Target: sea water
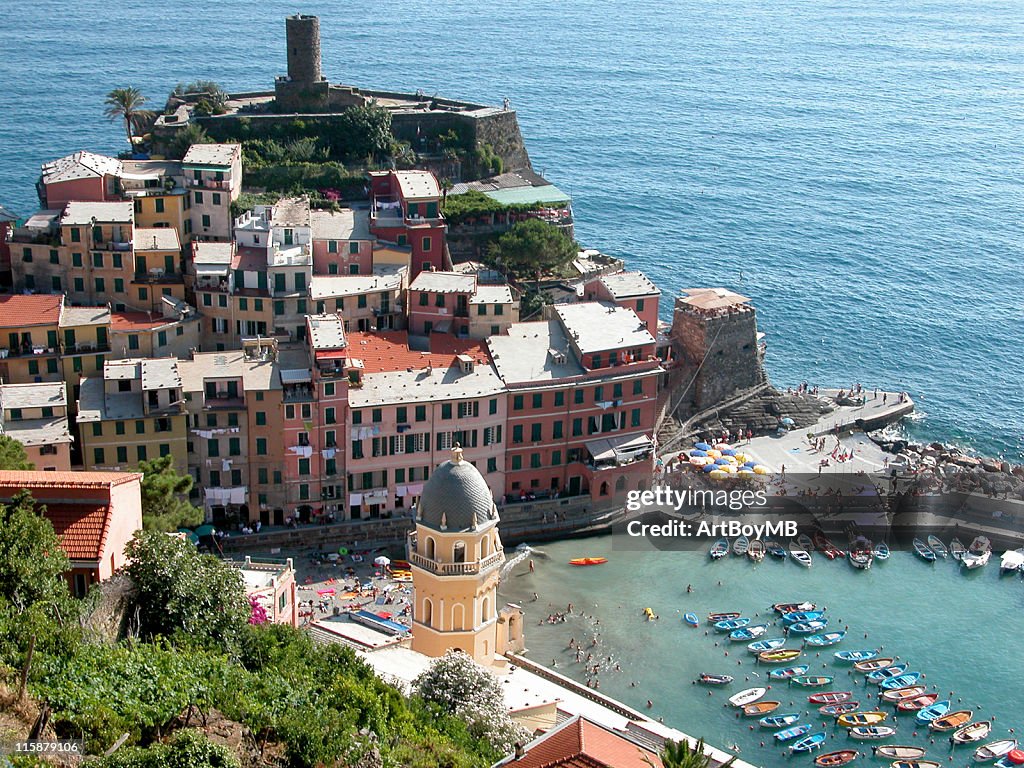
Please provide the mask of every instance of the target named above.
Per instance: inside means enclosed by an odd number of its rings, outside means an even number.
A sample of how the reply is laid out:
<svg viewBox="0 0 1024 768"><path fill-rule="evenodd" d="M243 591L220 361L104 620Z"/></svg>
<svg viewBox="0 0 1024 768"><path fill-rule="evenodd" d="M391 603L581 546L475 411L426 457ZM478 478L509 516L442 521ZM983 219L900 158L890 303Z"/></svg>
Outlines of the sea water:
<svg viewBox="0 0 1024 768"><path fill-rule="evenodd" d="M1019 576L998 576L998 552L984 569L963 573L952 558L930 565L908 552L893 552L889 560L858 572L844 560L829 562L816 553L811 569L768 558L759 565L732 555L715 563L703 552L634 551L620 550L612 536L538 545L532 572L521 564L501 585L501 598L520 603L526 612L525 631L529 657L581 682L593 679L568 646L570 638L601 662L599 691L718 747L740 746L740 757L759 766L785 765L784 750L754 718L738 717L726 698L748 687L773 686L764 699L783 702L776 713L805 712L800 722L810 722L829 733L825 751L853 748L870 755L870 742L858 744L806 699L817 691L854 691L863 711L876 709L878 689L850 672L852 665L835 663L834 651L883 648L885 657L898 657L926 676L922 682L953 701L953 709L974 710L976 721L995 719L990 742L1024 728L1024 704L1017 681L1024 679L1024 658L1017 652L1024 630L1023 587ZM758 665L744 642L732 642L705 623L709 612L737 612L753 619L752 623L775 622L772 603L805 601L827 607L828 631L848 629L847 637L835 647L806 650L802 659L783 665ZM965 746L951 751L947 734L931 734L909 714L896 715L898 736L880 743L914 744L928 747L928 758L953 766L967 766L973 749ZM808 690L768 679L769 669L809 663L809 674L836 676L833 686ZM721 688L691 683L704 672L733 675L737 680ZM604 566L574 567L567 561L578 556L604 556L610 559ZM549 615L566 612L570 602L574 608L563 623L548 624ZM681 616L695 612L702 622L698 629L687 625ZM877 708L890 713L886 724L893 724L893 705L885 704ZM642 613L649 606L660 619L649 622ZM779 627L760 638L783 637ZM785 647L801 647L795 635Z"/></svg>
<svg viewBox="0 0 1024 768"><path fill-rule="evenodd" d="M722 284L753 298L768 342L767 368L777 384L875 385L911 391L921 415L910 427L915 436L955 441L1018 461L1024 453L1024 392L1019 344L1024 335L1024 298L1020 268L1024 254L1024 142L1020 142L1024 75L1024 14L1019 0L824 0L666 0L656 3L578 2L329 2L279 3L122 0L6 0L0 36L0 202L25 215L35 207L33 187L40 163L82 148L112 153L124 148L122 128L102 118L104 94L113 87L137 85L159 108L175 83L209 77L233 89L268 89L285 69L284 16L299 11L321 15L324 74L334 81L439 94L499 105L506 96L517 111L534 165L573 196L578 238L647 272L663 289L663 318L680 288Z"/></svg>

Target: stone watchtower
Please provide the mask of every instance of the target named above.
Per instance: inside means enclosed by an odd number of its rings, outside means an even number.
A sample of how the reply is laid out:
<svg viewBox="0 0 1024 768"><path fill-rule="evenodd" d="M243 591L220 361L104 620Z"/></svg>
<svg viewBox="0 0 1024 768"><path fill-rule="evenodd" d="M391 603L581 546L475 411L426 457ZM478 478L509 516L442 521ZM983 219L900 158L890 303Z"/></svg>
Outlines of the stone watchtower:
<svg viewBox="0 0 1024 768"><path fill-rule="evenodd" d="M460 447L452 450L452 459L439 466L425 485L417 507L416 528L409 538L408 558L412 567L414 593L412 639L412 649L431 657L441 657L448 649L460 649L482 664L493 664L496 656L511 650L522 650L522 611L514 606L497 607L497 590L501 565L506 561L497 529L498 514L489 488L476 467L464 459Z"/></svg>
<svg viewBox="0 0 1024 768"><path fill-rule="evenodd" d="M281 113L323 113L342 110L348 107L363 104L364 100L356 88L330 84L321 72L321 50L319 20L317 16L297 14L286 18L287 76L278 77L275 84L275 100L276 110Z"/></svg>

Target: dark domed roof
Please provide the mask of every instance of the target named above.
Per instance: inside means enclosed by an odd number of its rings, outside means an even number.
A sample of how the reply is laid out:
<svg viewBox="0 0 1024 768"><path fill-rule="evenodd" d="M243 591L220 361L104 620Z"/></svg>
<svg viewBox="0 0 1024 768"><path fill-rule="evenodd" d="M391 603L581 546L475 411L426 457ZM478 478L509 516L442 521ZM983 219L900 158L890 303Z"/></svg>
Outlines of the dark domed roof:
<svg viewBox="0 0 1024 768"><path fill-rule="evenodd" d="M460 453L456 460L447 461L436 469L424 486L419 502L417 517L420 522L437 529L452 531L474 530L480 526L497 519L497 513L491 492L479 471L470 462L462 460Z"/></svg>

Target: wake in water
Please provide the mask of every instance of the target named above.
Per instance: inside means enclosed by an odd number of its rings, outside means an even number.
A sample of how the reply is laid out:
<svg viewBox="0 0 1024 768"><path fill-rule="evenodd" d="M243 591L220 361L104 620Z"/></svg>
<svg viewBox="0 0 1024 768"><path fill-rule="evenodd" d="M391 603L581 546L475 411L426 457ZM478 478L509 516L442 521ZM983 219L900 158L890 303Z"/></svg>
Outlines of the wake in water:
<svg viewBox="0 0 1024 768"><path fill-rule="evenodd" d="M504 579L516 566L532 555L538 557L547 558L548 556L540 550L535 550L526 544L521 544L516 547L514 556L508 560L502 567L499 573L500 578Z"/></svg>

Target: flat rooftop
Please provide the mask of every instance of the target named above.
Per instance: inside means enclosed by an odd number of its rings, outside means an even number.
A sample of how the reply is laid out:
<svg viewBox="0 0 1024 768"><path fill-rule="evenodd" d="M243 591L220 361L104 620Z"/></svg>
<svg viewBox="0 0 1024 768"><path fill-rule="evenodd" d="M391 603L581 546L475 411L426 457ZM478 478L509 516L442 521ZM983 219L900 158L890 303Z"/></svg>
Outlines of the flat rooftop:
<svg viewBox="0 0 1024 768"><path fill-rule="evenodd" d="M135 251L180 251L180 244L177 232L174 228L169 227L165 228L136 228L134 232L134 239L133 243Z"/></svg>
<svg viewBox="0 0 1024 768"><path fill-rule="evenodd" d="M144 358L140 362L142 387L143 391L178 388L182 387L182 382L178 368L178 358Z"/></svg>
<svg viewBox="0 0 1024 768"><path fill-rule="evenodd" d="M638 297L657 296L661 293L655 284L640 271L620 272L601 276L599 280L614 298L618 300Z"/></svg>
<svg viewBox="0 0 1024 768"><path fill-rule="evenodd" d="M311 277L310 286L310 295L314 300L337 297L341 297L385 291L392 291L401 289L406 268L399 265L379 265L374 267L374 275L319 275Z"/></svg>
<svg viewBox="0 0 1024 768"><path fill-rule="evenodd" d="M96 223L126 223L134 221L134 207L132 202L75 202L68 202L61 220L61 225L88 226L92 224L94 219Z"/></svg>
<svg viewBox="0 0 1024 768"><path fill-rule="evenodd" d="M510 286L506 285L494 285L478 284L475 292L469 299L469 304L510 304L514 302Z"/></svg>
<svg viewBox="0 0 1024 768"><path fill-rule="evenodd" d="M186 153L182 161L183 165L199 165L229 167L235 158L241 151L241 144L193 144Z"/></svg>
<svg viewBox="0 0 1024 768"><path fill-rule="evenodd" d="M553 320L515 323L510 326L507 335L489 336L487 343L499 376L508 384L519 384L531 382L544 383L583 375L585 370L579 363L559 322Z"/></svg>
<svg viewBox="0 0 1024 768"><path fill-rule="evenodd" d="M194 242L193 247L193 263L197 265L201 264L230 266L235 250L235 242Z"/></svg>
<svg viewBox="0 0 1024 768"><path fill-rule="evenodd" d="M339 211L313 210L310 214L311 218L312 236L314 240L372 240L369 229L369 211L365 209L357 210L346 208Z"/></svg>
<svg viewBox="0 0 1024 768"><path fill-rule="evenodd" d="M137 392L115 393L106 396L104 389L104 379L95 376L82 379L80 384L79 405L77 420L80 423L102 421L114 419L123 420L145 417L141 394Z"/></svg>
<svg viewBox="0 0 1024 768"><path fill-rule="evenodd" d="M59 326L63 328L78 327L98 325L109 325L111 321L111 311L109 306L83 307L65 306L62 311Z"/></svg>
<svg viewBox="0 0 1024 768"><path fill-rule="evenodd" d="M724 288L692 288L682 290L678 301L685 306L701 311L713 312L746 305L750 302L749 298Z"/></svg>
<svg viewBox="0 0 1024 768"><path fill-rule="evenodd" d="M27 409L49 407L66 407L67 403L66 394L66 388L63 381L53 383L40 383L8 384L0 386L0 405L4 410L15 409Z"/></svg>
<svg viewBox="0 0 1024 768"><path fill-rule="evenodd" d="M475 275L455 272L422 271L414 280L410 286L410 290L428 291L438 293L465 293L472 294L476 289L477 281Z"/></svg>
<svg viewBox="0 0 1024 768"><path fill-rule="evenodd" d="M401 196L406 200L430 199L440 197L440 189L436 178L431 172L423 170L394 171Z"/></svg>
<svg viewBox="0 0 1024 768"><path fill-rule="evenodd" d="M504 385L493 366L488 362L483 363L475 359L472 372L466 373L458 366L423 368L376 373L364 373L362 387L349 390L349 404L352 408L393 404L468 399L490 396L502 392ZM353 356L359 353L353 349Z"/></svg>
<svg viewBox="0 0 1024 768"><path fill-rule="evenodd" d="M620 307L608 302L583 302L574 304L555 305L555 311L575 347L583 354L611 350L628 349L654 344L655 339L632 309Z"/></svg>
<svg viewBox="0 0 1024 768"><path fill-rule="evenodd" d="M272 206L272 224L276 227L310 227L311 223L310 219L311 215L308 197L295 197L291 198L282 198Z"/></svg>
<svg viewBox="0 0 1024 768"><path fill-rule="evenodd" d="M90 178L100 178L106 175L120 175L122 168L122 163L118 159L86 151L80 151L42 165L41 169L43 183L48 184L80 180Z"/></svg>
<svg viewBox="0 0 1024 768"><path fill-rule="evenodd" d="M321 315L307 315L307 325L309 329L309 336L311 345L314 350L327 349L339 349L346 346L346 337L343 320L336 314L325 314Z"/></svg>
<svg viewBox="0 0 1024 768"><path fill-rule="evenodd" d="M38 446L73 442L73 438L70 433L67 416L49 418L15 421L4 424L1 433L16 440L26 446Z"/></svg>
<svg viewBox="0 0 1024 768"><path fill-rule="evenodd" d="M196 353L191 361L180 361L178 366L183 390L187 392L203 392L206 379L222 379L241 378L244 391L281 390L280 378L276 373L279 368L278 363L271 359L263 360L247 358L242 350L233 350L220 352Z"/></svg>

